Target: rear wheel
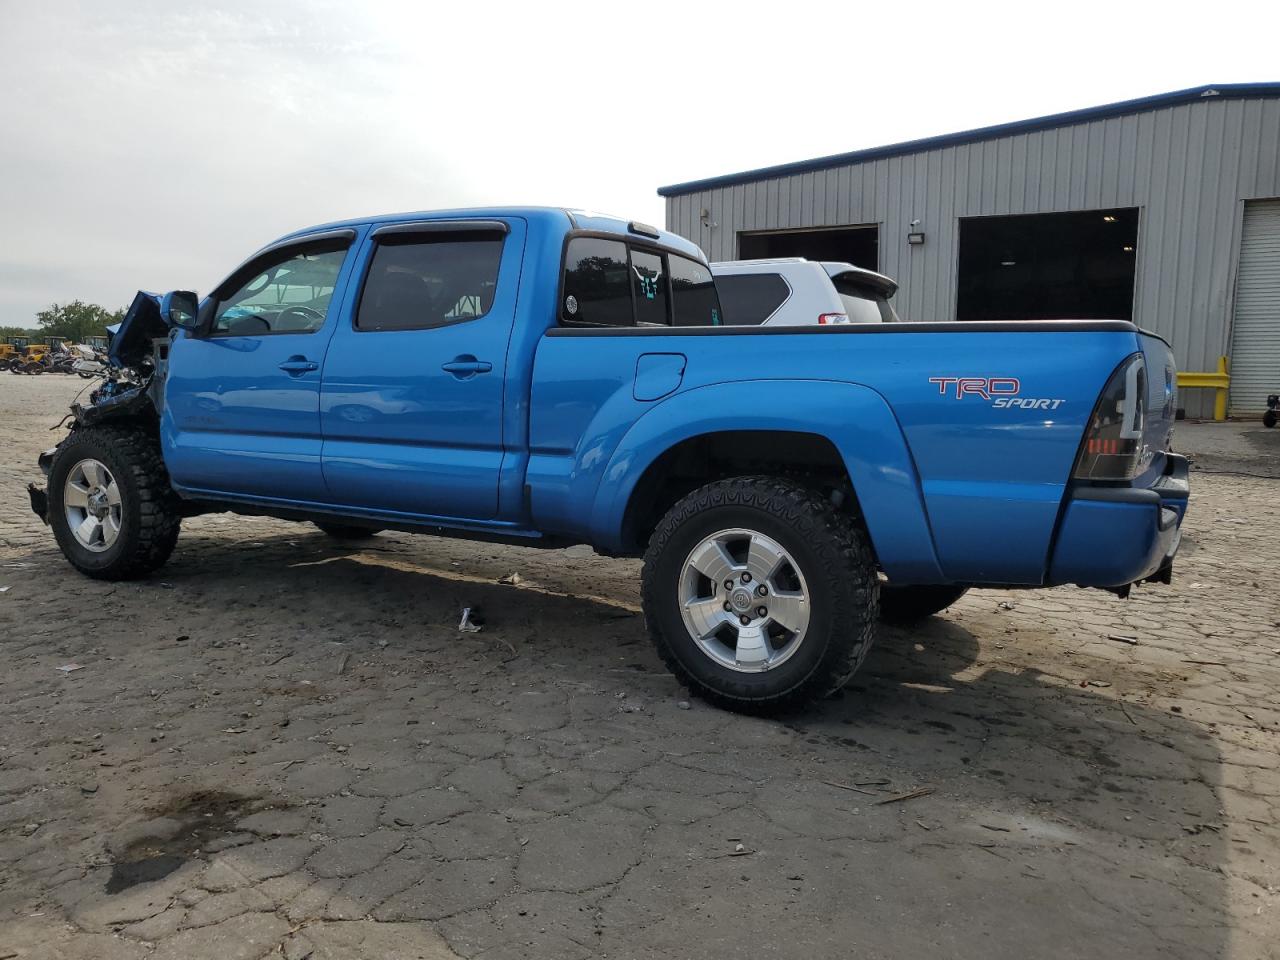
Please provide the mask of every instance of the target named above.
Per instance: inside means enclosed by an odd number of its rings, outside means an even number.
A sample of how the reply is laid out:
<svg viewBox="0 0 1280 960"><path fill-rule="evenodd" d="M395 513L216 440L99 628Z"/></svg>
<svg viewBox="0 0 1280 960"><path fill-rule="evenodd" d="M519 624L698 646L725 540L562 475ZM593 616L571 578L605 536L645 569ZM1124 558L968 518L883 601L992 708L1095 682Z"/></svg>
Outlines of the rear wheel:
<svg viewBox="0 0 1280 960"><path fill-rule="evenodd" d="M746 477L711 483L689 494L668 512L656 528L644 561L643 598L646 621L657 650L673 673L696 693L721 707L748 712L776 710L828 695L843 686L863 662L876 632L878 582L867 538L853 519L836 511L823 497L800 485L770 477Z"/></svg>
<svg viewBox="0 0 1280 960"><path fill-rule="evenodd" d="M75 430L60 447L51 467L48 488L48 518L59 546L71 564L89 577L108 580L141 578L164 564L175 547L180 525L177 500L170 487L168 477L156 440L139 428L102 426Z"/></svg>
<svg viewBox="0 0 1280 960"><path fill-rule="evenodd" d="M883 585L880 592L880 614L883 621L899 624L909 624L930 617L953 604L967 591L967 587L947 585L892 586Z"/></svg>
<svg viewBox="0 0 1280 960"><path fill-rule="evenodd" d="M360 540L373 537L382 531L377 528L369 528L351 525L324 523L316 523L317 527L323 532L333 538L343 540Z"/></svg>

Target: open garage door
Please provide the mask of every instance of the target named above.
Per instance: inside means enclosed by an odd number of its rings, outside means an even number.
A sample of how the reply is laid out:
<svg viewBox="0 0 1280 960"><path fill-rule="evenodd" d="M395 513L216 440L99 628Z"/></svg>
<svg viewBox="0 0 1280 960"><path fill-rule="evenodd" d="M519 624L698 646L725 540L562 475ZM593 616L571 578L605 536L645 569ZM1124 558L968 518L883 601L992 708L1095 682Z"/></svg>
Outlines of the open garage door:
<svg viewBox="0 0 1280 960"><path fill-rule="evenodd" d="M958 321L1065 319L1132 319L1138 223L1137 208L1081 212L964 218L960 222L957 317Z"/></svg>
<svg viewBox="0 0 1280 960"><path fill-rule="evenodd" d="M872 224L847 227L743 233L738 234L739 258L744 259L756 259L786 257L803 257L810 260L846 262L865 269L878 270L878 225Z"/></svg>
<svg viewBox="0 0 1280 960"><path fill-rule="evenodd" d="M1256 415L1265 410L1267 394L1280 393L1280 200L1246 201L1244 214L1235 302L1231 362L1230 408L1232 415Z"/></svg>

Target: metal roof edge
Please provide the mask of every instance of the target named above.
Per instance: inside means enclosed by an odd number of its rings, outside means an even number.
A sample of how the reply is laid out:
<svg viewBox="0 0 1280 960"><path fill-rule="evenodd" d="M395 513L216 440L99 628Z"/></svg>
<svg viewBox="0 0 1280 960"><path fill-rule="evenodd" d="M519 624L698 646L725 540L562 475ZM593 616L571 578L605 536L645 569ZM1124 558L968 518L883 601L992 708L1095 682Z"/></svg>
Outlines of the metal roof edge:
<svg viewBox="0 0 1280 960"><path fill-rule="evenodd" d="M885 158L981 141L1018 133L1031 132L1169 107L1207 99L1280 98L1280 82L1208 85L1033 118L794 162L659 187L656 192L663 197L672 197L714 188L862 163Z"/></svg>

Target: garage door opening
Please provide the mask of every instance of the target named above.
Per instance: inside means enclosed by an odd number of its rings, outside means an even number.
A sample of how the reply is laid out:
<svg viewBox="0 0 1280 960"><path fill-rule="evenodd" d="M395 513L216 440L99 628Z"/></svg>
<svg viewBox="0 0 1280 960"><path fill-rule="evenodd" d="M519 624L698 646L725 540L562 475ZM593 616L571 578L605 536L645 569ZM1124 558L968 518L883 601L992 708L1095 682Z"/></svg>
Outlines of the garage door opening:
<svg viewBox="0 0 1280 960"><path fill-rule="evenodd" d="M845 262L871 270L878 270L878 226L873 224L851 227L743 233L738 236L739 258L744 259L756 259L786 257L803 257L810 260Z"/></svg>
<svg viewBox="0 0 1280 960"><path fill-rule="evenodd" d="M1132 319L1138 224L1136 207L1097 211L961 219L957 317L958 321L1064 319Z"/></svg>

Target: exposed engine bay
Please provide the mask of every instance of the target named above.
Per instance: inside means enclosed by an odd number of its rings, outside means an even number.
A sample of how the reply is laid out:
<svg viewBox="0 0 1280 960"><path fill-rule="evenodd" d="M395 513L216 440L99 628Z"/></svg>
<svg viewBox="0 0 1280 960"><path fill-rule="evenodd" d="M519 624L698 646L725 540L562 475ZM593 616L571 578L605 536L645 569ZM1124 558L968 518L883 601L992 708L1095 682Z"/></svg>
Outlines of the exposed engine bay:
<svg viewBox="0 0 1280 960"><path fill-rule="evenodd" d="M131 418L156 427L163 404L163 387L171 330L161 317L161 297L154 294L139 290L121 323L108 331L111 336L102 383L89 394L88 403L72 402L70 415L71 431L115 418ZM43 518L47 518L47 492L33 484L28 487L33 510ZM44 477L49 475L58 446L43 451L37 460Z"/></svg>
<svg viewBox="0 0 1280 960"><path fill-rule="evenodd" d="M88 405L73 403L72 412L78 424L90 424L117 415L156 415L162 404L163 372L171 330L160 316L160 296L143 291L138 291L123 320L112 333L107 356L108 360L104 383L90 393Z"/></svg>

